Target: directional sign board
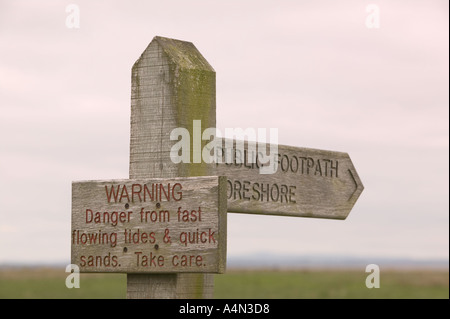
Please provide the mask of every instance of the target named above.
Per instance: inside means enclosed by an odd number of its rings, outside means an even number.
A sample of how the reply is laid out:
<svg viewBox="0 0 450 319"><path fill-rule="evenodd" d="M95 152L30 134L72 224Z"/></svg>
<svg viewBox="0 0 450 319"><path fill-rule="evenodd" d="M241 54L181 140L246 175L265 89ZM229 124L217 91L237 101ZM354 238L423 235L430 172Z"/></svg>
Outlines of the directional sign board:
<svg viewBox="0 0 450 319"><path fill-rule="evenodd" d="M231 152L227 152L227 144L224 140L222 145L223 149L218 157L220 163L215 163L216 170L214 174L227 176L227 199L229 212L321 218L338 219L345 219L351 210L364 188L348 154L346 153L280 145L277 146L277 151L270 154L270 144L265 144L258 149L250 148L247 141L240 148L234 140ZM272 161L262 164L258 155L263 151L272 157ZM268 165L275 167L273 174L263 174L261 168ZM256 152L254 157L249 156L252 152ZM226 154L232 154L230 159Z"/></svg>
<svg viewBox="0 0 450 319"><path fill-rule="evenodd" d="M225 269L226 249L226 179L222 177L195 177L185 178L134 180L116 180L72 182L72 230L71 234L72 254L72 264L77 264L82 272L168 273L194 272L207 273L223 273Z"/></svg>

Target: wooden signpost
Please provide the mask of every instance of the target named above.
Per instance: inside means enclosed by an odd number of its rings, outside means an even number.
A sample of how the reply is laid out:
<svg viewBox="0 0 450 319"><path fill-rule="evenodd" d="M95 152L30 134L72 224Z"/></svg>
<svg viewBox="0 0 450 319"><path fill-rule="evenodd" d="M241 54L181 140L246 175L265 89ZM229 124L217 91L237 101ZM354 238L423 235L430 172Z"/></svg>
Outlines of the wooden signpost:
<svg viewBox="0 0 450 319"><path fill-rule="evenodd" d="M348 215L364 188L348 154L347 153L295 147L282 145L277 145L277 152L273 154L273 162L261 164L255 155L256 160L249 160L249 153L248 142L244 142L244 146L240 151L234 140L231 160L226 160L224 155L220 163L215 164L216 168L214 174L228 176L228 188L227 195L229 212L320 218L337 219L345 219ZM275 164L274 174L260 174L260 167ZM269 155L270 143L262 147L265 153ZM227 152L226 142L222 142L223 154Z"/></svg>
<svg viewBox="0 0 450 319"><path fill-rule="evenodd" d="M194 177L190 178L156 179L148 180L121 180L74 182L72 188L72 263L79 265L81 271L86 272L160 273L206 272L213 273L223 273L225 269L226 251L226 177Z"/></svg>
<svg viewBox="0 0 450 319"><path fill-rule="evenodd" d="M195 137L194 123L199 120L204 128L216 128L215 71L192 43L160 37L155 37L132 67L130 162L130 180L73 182L72 207L72 263L77 264L85 272L127 272L127 298L213 298L213 273L224 273L226 254L226 211L232 212L322 218L345 219L363 190L363 186L349 156L345 153L277 145L278 149L271 163L277 166L272 174L260 174L259 168L264 165L257 160L253 163L246 159L251 150L246 142L242 151L234 151L232 160L213 163L195 160L189 163L172 161L171 150L174 143L170 136L173 129L182 128ZM209 141L198 138L190 145L189 152L194 157L200 156L194 150L203 149Z"/></svg>
<svg viewBox="0 0 450 319"><path fill-rule="evenodd" d="M129 177L133 179L164 178L202 176L211 176L213 173L210 166L204 163L194 164L177 164L172 162L169 155L172 143L169 137L172 130L181 126L192 132L193 121L199 119L209 127L216 127L216 108L215 71L192 43L160 37L155 37L132 67L131 84L131 123L130 146L130 168ZM141 298L213 298L214 275L207 273L138 274L127 273L127 297L132 299Z"/></svg>

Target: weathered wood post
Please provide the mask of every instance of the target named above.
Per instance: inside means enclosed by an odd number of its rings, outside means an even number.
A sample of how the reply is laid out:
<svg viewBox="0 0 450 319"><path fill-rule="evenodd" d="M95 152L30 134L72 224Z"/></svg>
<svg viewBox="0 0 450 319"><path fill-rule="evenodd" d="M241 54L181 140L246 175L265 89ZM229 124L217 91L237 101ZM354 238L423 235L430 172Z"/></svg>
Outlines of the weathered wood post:
<svg viewBox="0 0 450 319"><path fill-rule="evenodd" d="M184 163L176 164L171 161L170 150L174 142L170 140L170 132L177 127L186 128L193 137L193 120L200 120L203 128L216 127L215 71L192 43L160 37L155 37L132 67L130 162L129 179L184 177L211 175L212 166L205 163ZM127 274L127 298L213 298L213 274ZM193 143L191 143L191 154L193 154Z"/></svg>

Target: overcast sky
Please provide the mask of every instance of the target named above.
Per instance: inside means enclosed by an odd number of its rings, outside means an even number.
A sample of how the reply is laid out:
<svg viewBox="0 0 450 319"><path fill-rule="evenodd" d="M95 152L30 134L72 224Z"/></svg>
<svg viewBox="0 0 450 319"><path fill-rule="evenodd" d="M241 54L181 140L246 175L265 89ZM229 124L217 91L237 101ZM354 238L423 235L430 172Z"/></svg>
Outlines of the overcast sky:
<svg viewBox="0 0 450 319"><path fill-rule="evenodd" d="M448 1L364 1L111 1L1 0L0 8L0 262L69 262L70 255L71 182L77 180L128 178L131 67L155 35L192 41L217 72L217 128L233 127L278 128L280 144L348 152L365 187L363 192L346 221L232 214L228 214L228 256L237 256L258 253L295 255L314 254L376 258L380 257L449 258L449 37ZM80 28L68 28L66 6L75 3L80 10ZM368 28L366 7L372 2L379 8L379 28Z"/></svg>

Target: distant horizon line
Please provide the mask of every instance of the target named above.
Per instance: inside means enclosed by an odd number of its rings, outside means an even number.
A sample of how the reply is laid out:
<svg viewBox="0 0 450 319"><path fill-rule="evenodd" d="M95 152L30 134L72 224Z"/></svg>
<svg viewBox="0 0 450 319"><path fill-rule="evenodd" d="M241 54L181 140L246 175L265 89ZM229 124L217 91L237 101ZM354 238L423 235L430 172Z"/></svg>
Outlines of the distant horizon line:
<svg viewBox="0 0 450 319"><path fill-rule="evenodd" d="M287 268L324 267L333 267L337 268L348 267L355 267L370 264L378 264L382 266L403 267L407 268L409 267L416 268L418 267L445 268L449 269L449 257L441 257L419 258L404 256L399 257L381 256L334 255L332 254L300 254L294 255L271 253L256 252L248 254L238 254L227 256L227 268L234 268L238 267L249 268ZM70 260L36 261L29 260L27 261L0 261L0 268L15 267L62 267L70 264Z"/></svg>

